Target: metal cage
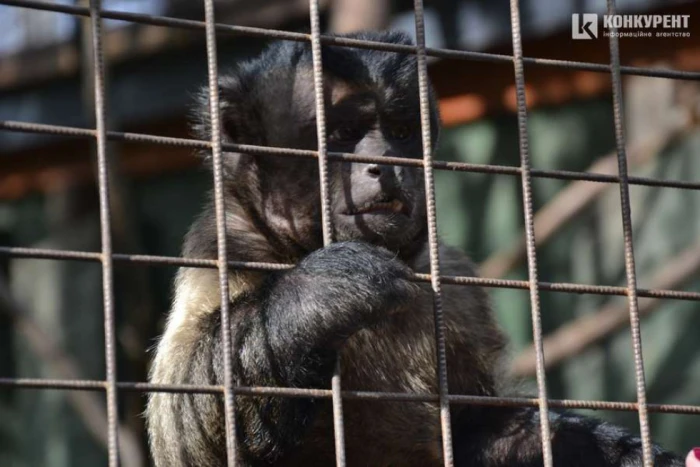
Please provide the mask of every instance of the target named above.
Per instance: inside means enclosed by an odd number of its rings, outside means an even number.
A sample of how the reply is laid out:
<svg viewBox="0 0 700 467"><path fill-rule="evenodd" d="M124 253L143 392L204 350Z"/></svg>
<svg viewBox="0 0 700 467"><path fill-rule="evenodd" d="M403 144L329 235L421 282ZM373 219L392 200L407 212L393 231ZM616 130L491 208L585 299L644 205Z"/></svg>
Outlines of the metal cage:
<svg viewBox="0 0 700 467"><path fill-rule="evenodd" d="M337 466L345 466L342 400L351 399L434 402L440 406L444 465L453 466L450 417L450 404L471 404L489 406L536 406L544 416L550 407L602 409L638 412L645 467L653 466L648 412L700 414L700 406L647 404L637 297L648 297L700 301L699 292L637 288L633 247L629 185L640 185L700 190L700 182L674 181L628 175L622 109L621 74L687 80L700 80L700 72L621 66L617 35L609 34L610 64L602 64L524 57L522 49L519 0L510 0L513 56L425 47L423 1L414 0L416 47L327 36L320 34L319 0L310 0L310 34L215 23L213 0L205 0L205 21L102 10L99 0L92 0L89 7L63 5L41 0L0 0L5 5L89 17L94 55L94 98L96 129L90 129L0 120L0 130L71 136L96 140L102 250L98 252L70 251L0 246L1 256L101 262L102 270L106 371L106 380L64 380L0 378L0 386L107 392L109 467L119 466L117 391L214 393L224 395L228 464L236 466L235 397L266 396L332 398ZM333 241L329 201L328 160L422 167L425 175L431 274L414 274L414 280L431 283L434 298L439 394L390 393L342 390L338 367L330 390L260 387L237 387L233 385L228 300L228 269L271 270L290 268L289 264L236 262L227 260L222 179L222 153L226 149L260 156L273 155L288 157L317 158L320 171L323 235L325 245ZM103 18L160 26L205 31L207 48L209 97L212 108L218 108L216 33L253 36L311 43L316 100L318 151L221 143L219 112L211 112L211 141L166 137L143 134L108 131L105 127L105 95L102 32ZM224 386L164 385L118 381L116 375L115 328L113 286L113 261L219 269L225 374ZM112 248L106 149L108 139L195 148L212 152L217 223L218 261L145 255L115 254ZM328 152L326 148L321 53L321 44L371 49L417 55L422 135L423 161ZM441 288L442 284L529 289L535 350L538 398L480 397L448 393ZM546 389L539 296L539 290L577 293L627 296L634 354L637 403L549 399ZM433 173L434 169L511 175L521 177L529 280L525 281L440 275ZM534 234L531 180L535 177L619 184L621 202L627 287L542 282L538 281ZM501 166L432 160L426 56L479 61L512 62L515 80L521 166ZM524 65L611 73L618 175L532 169L529 153ZM540 416L544 466L552 467L549 418ZM607 0L607 14L615 14L615 0Z"/></svg>

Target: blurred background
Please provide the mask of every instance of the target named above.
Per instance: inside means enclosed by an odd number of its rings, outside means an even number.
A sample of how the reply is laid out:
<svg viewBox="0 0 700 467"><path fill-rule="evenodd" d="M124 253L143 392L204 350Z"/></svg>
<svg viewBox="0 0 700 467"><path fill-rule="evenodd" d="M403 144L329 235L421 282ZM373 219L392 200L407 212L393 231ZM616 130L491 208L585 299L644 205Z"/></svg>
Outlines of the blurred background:
<svg viewBox="0 0 700 467"><path fill-rule="evenodd" d="M0 377L105 379L100 263L10 258L0 254ZM93 140L0 131L0 246L99 251L100 241ZM64 14L0 5L0 120L95 128L89 21ZM107 21L104 41L107 69L108 129L177 137L191 137L186 124L193 95L206 80L204 32ZM199 209L212 180L190 149L129 142L110 143L114 252L178 256L182 237ZM625 297L541 292L550 397L614 401L635 401L633 358ZM535 178L534 187L539 272L541 281L626 286L618 185ZM610 75L542 66L526 66L531 158L535 168L617 174ZM106 466L106 416L104 393L0 388L0 466ZM464 60L430 60L429 71L439 97L444 129L437 156L439 160L519 166L519 154L512 64ZM437 171L438 219L442 239L469 252L485 277L526 279L521 188L518 176ZM700 181L700 83L626 75L623 82L628 163L633 174L672 180ZM700 291L700 191L632 185L631 191L638 287ZM648 399L650 403L700 404L700 302L640 299ZM146 381L150 348L161 331L170 299L174 266L114 263L119 380ZM426 2L427 46L511 54L509 5L506 0L439 0ZM571 13L604 13L603 0L521 0L524 55L609 64L608 39L571 40ZM700 1L620 0L617 8L625 13L690 14L691 38L621 40L622 65L669 67L680 70L700 71ZM411 0L321 0L324 31L335 32L394 27L415 35ZM298 31L309 31L307 0L217 0L217 22ZM490 289L500 321L512 339L513 371L532 382L534 365L528 291ZM122 465L133 467L149 465L142 414L145 396L138 393L120 393ZM681 452L700 442L700 416L652 414L652 438ZM189 0L103 0L104 9L196 19L203 19L202 3ZM265 40L222 34L218 38L221 69L261 50ZM638 433L638 416L632 412L595 412ZM61 0L53 3L87 6L84 0Z"/></svg>

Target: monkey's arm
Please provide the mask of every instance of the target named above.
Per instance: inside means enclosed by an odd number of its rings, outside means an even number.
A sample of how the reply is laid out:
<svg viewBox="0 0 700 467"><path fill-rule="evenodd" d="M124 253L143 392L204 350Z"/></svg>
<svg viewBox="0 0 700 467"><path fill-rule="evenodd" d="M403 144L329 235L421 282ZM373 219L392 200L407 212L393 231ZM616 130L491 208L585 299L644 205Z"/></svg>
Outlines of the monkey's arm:
<svg viewBox="0 0 700 467"><path fill-rule="evenodd" d="M410 301L418 288L406 280L409 269L385 250L362 243L350 242L336 244L313 253L300 262L294 269L273 275L252 295L244 296L233 303L234 369L237 384L248 386L268 386L314 388L328 388L339 348L348 337ZM239 445L252 460L271 460L282 454L300 439L313 419L315 401L307 398L269 397L239 397L237 407L237 426Z"/></svg>
<svg viewBox="0 0 700 467"><path fill-rule="evenodd" d="M474 415L458 417L454 424L454 445L455 465L459 467L538 467L543 465L539 418L539 410L535 408L481 408L482 413L475 418ZM642 451L641 440L618 427L598 420L569 413L550 412L551 440L554 465L569 467L595 466L600 467L625 467L642 466ZM682 459L653 445L654 463L655 467L683 467L684 463Z"/></svg>

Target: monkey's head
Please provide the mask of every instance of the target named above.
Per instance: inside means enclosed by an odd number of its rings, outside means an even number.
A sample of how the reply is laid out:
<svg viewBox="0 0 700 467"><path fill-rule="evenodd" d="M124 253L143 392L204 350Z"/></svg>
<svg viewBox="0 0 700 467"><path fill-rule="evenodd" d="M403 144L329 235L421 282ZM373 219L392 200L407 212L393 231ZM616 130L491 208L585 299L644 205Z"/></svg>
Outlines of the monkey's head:
<svg viewBox="0 0 700 467"><path fill-rule="evenodd" d="M415 55L323 45L322 53L325 109L328 151L383 157L422 158L422 149L417 69ZM313 150L317 149L316 111L312 57L310 43L275 42L257 58L239 65L219 80L222 142ZM402 254L408 254L425 239L426 231L423 169L413 167L329 161L329 175L332 221L336 240L360 239L387 247ZM225 177L227 194L253 218L264 234L285 245L308 251L321 247L321 215L317 159L224 152ZM347 37L410 45L410 39L400 32L354 34ZM202 139L210 139L207 97L203 97L196 127ZM430 95L431 139L434 147L439 133L439 119L431 90Z"/></svg>

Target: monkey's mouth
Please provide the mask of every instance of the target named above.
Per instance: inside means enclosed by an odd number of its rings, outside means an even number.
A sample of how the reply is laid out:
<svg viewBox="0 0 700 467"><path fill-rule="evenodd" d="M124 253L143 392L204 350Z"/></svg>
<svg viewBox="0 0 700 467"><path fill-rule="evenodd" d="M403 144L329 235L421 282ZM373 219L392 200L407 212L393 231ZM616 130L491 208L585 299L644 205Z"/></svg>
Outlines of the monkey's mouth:
<svg viewBox="0 0 700 467"><path fill-rule="evenodd" d="M374 201L368 202L358 207L353 207L345 211L347 215L378 214L402 214L407 216L410 215L410 208L403 202L397 199L386 201Z"/></svg>

